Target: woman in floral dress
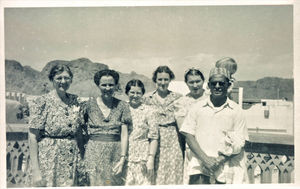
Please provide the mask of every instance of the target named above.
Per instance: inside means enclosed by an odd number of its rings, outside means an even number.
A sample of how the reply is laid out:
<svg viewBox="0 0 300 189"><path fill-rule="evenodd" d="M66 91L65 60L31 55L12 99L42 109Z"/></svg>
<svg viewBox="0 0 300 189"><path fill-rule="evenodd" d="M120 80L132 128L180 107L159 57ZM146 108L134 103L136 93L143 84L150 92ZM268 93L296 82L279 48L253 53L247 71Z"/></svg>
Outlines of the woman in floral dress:
<svg viewBox="0 0 300 189"><path fill-rule="evenodd" d="M55 90L54 90L49 93L29 101L30 115L29 120L29 137L30 155L32 170L33 186L45 186L49 187L62 186L71 186L75 185L76 175L76 167L80 157L77 140L76 140L80 133L80 125L83 123L80 118L79 113L80 108L77 96L66 92L72 82L73 74L68 66L59 64L52 68L49 75L49 79L53 84Z"/></svg>
<svg viewBox="0 0 300 189"><path fill-rule="evenodd" d="M153 109L149 106L142 103L142 97L145 92L144 84L139 80L130 80L126 86L125 91L129 98L130 109L132 120L132 131L129 137L129 142L128 161L126 177L126 185L149 185L153 184L154 174L154 161L157 149L158 143L158 127L155 120L156 118Z"/></svg>
<svg viewBox="0 0 300 189"><path fill-rule="evenodd" d="M203 98L207 97L204 92L203 85L204 81L204 77L201 71L197 69L193 68L186 70L184 77L185 82L189 88L190 92L184 96L178 99L175 103L175 112L174 112L177 123L179 128L180 128L185 117L186 116L190 106L198 101L202 100ZM184 170L184 181L183 179L184 184L189 184L189 171L188 164L191 159L191 153L192 153L189 149L187 144L185 148Z"/></svg>
<svg viewBox="0 0 300 189"><path fill-rule="evenodd" d="M85 163L89 177L92 186L115 185L124 185L123 169L125 162L125 158L127 154L128 138L128 127L131 123L129 105L125 102L115 98L113 93L116 91L119 84L119 74L113 70L106 69L98 72L94 75L94 81L101 93L99 97L94 98L90 98L87 104L85 118L88 128L89 140L86 146L85 153Z"/></svg>
<svg viewBox="0 0 300 189"><path fill-rule="evenodd" d="M175 78L174 73L166 66L160 66L154 71L152 80L156 83L157 89L145 98L145 103L153 107L157 112L156 120L157 120L159 127L159 144L155 166L156 178L155 180L157 185L169 185L182 184L183 178L183 154L182 147L183 149L182 135L178 131L178 127L175 119L174 112L175 109L174 102L179 99L182 95L168 90L169 82Z"/></svg>

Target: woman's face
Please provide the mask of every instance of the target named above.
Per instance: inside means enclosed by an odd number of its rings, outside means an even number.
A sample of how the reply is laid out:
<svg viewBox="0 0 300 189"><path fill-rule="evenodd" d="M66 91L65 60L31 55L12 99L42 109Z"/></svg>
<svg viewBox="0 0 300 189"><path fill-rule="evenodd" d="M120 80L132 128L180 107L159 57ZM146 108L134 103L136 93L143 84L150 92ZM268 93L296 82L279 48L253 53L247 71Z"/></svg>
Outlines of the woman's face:
<svg viewBox="0 0 300 189"><path fill-rule="evenodd" d="M136 106L140 105L142 101L143 92L142 91L141 87L135 86L131 86L130 90L128 92L129 101L131 105Z"/></svg>
<svg viewBox="0 0 300 189"><path fill-rule="evenodd" d="M157 87L158 90L164 92L168 90L168 87L171 80L170 79L170 75L168 73L162 72L161 73L157 73L156 83Z"/></svg>
<svg viewBox="0 0 300 189"><path fill-rule="evenodd" d="M116 86L114 78L111 76L102 76L100 79L99 86L98 86L101 92L102 96L107 97L112 97L112 96L114 93L116 89Z"/></svg>
<svg viewBox="0 0 300 189"><path fill-rule="evenodd" d="M58 91L64 91L64 92L68 90L72 82L72 78L71 77L67 71L63 71L62 73L58 74L56 74L53 78L53 84L54 88Z"/></svg>
<svg viewBox="0 0 300 189"><path fill-rule="evenodd" d="M201 76L197 75L188 75L187 77L187 81L186 83L191 93L195 93L194 94L200 91L201 90L202 90L203 85L204 81L202 80Z"/></svg>

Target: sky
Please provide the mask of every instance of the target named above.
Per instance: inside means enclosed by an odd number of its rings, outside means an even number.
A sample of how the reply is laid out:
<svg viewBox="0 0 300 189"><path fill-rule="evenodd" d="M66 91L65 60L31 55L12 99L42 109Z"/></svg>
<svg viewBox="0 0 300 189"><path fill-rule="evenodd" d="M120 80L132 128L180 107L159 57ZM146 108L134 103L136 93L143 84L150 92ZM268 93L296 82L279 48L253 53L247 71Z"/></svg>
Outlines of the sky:
<svg viewBox="0 0 300 189"><path fill-rule="evenodd" d="M39 71L51 60L72 60L84 57L92 61L106 64L111 68L124 73L136 72L150 77L157 66L162 65L168 65L174 72L177 80L183 80L184 71L192 67L199 68L206 77L217 60L227 56L235 59L239 67L234 77L238 80L256 80L267 76L289 78L293 78L293 7L288 5L257 6L181 6L151 7L100 7L78 8L5 8L4 12L5 42L5 58L16 60L23 65L28 65Z"/></svg>

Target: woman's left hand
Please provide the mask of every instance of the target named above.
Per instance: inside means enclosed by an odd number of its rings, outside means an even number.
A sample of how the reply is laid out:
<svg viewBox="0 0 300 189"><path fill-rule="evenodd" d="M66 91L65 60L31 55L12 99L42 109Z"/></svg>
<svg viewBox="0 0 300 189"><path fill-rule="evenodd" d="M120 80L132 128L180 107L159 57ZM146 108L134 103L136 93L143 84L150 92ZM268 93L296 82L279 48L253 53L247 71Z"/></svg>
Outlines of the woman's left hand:
<svg viewBox="0 0 300 189"><path fill-rule="evenodd" d="M125 160L124 156L123 158L122 156L120 160L113 169L112 172L113 170L114 175L118 175L122 173L123 168Z"/></svg>
<svg viewBox="0 0 300 189"><path fill-rule="evenodd" d="M154 158L150 157L149 158L146 164L147 170L147 174L151 181L152 182L153 177L154 179Z"/></svg>

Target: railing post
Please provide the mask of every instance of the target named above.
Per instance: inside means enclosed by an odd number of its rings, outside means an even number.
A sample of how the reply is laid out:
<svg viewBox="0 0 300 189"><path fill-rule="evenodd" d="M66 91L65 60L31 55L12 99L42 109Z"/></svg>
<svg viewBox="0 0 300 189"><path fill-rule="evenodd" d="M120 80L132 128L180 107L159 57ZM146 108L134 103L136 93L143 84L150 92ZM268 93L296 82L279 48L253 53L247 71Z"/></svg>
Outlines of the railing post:
<svg viewBox="0 0 300 189"><path fill-rule="evenodd" d="M253 169L252 165L250 165L247 170L249 182L250 184L254 184L255 180L254 182L254 167Z"/></svg>
<svg viewBox="0 0 300 189"><path fill-rule="evenodd" d="M272 174L272 173L269 167L266 168L262 170L261 179L261 183L272 183L272 178L271 180Z"/></svg>
<svg viewBox="0 0 300 189"><path fill-rule="evenodd" d="M279 183L290 183L291 181L291 175L286 169L282 171L279 171Z"/></svg>

